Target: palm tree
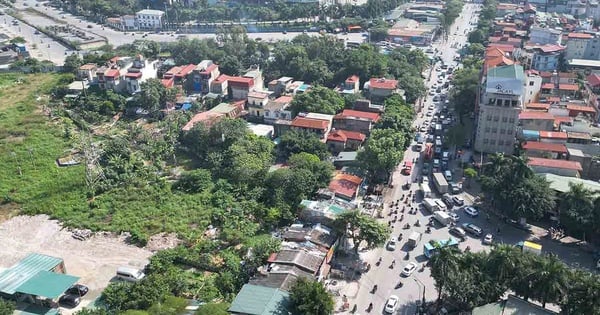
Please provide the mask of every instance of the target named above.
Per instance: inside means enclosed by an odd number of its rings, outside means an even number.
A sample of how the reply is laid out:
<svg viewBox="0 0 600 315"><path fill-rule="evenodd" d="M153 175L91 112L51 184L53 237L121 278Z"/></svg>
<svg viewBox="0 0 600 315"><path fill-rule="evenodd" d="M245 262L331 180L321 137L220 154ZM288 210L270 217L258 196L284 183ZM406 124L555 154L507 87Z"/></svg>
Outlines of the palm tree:
<svg viewBox="0 0 600 315"><path fill-rule="evenodd" d="M585 231L590 231L594 221L594 200L596 193L584 187L583 184L570 184L570 190L562 195L559 206L561 221L567 228L573 232L582 232L585 240Z"/></svg>
<svg viewBox="0 0 600 315"><path fill-rule="evenodd" d="M460 253L459 248L448 246L442 247L436 244L436 249L437 253L430 260L432 275L436 283L436 288L438 291L438 297L437 299L438 305L441 305L442 295L451 275L459 271Z"/></svg>
<svg viewBox="0 0 600 315"><path fill-rule="evenodd" d="M550 256L543 259L541 259L533 278L533 294L537 299L541 301L544 308L547 302L560 303L566 296L569 283L569 271L562 261L561 261L555 256Z"/></svg>
<svg viewBox="0 0 600 315"><path fill-rule="evenodd" d="M571 280L568 290L567 298L562 301L560 306L563 313L569 315L583 314L600 315L600 308L597 306L600 305L600 277L583 270L577 270L570 275Z"/></svg>
<svg viewBox="0 0 600 315"><path fill-rule="evenodd" d="M504 244L502 244L493 249L488 256L487 267L488 270L498 283L505 286L512 282L515 272L519 267L522 262L522 254L516 247Z"/></svg>

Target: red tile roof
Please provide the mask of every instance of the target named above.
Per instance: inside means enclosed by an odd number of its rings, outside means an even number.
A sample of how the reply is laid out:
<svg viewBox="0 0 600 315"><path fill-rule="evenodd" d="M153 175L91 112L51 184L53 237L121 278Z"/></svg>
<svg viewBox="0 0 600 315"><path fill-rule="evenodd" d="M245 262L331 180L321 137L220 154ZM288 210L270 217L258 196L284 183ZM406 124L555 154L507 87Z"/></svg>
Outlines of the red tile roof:
<svg viewBox="0 0 600 315"><path fill-rule="evenodd" d="M339 195L350 199L354 198L360 185L362 182L362 178L354 175L340 173L335 175L329 185L329 189L335 192L336 195Z"/></svg>
<svg viewBox="0 0 600 315"><path fill-rule="evenodd" d="M537 48L541 49L541 50L546 53L551 52L555 52L565 50L563 49L567 48L559 45L545 45Z"/></svg>
<svg viewBox="0 0 600 315"><path fill-rule="evenodd" d="M546 111L550 108L550 104L546 103L530 103L525 105L528 110L546 110Z"/></svg>
<svg viewBox="0 0 600 315"><path fill-rule="evenodd" d="M560 117L555 117L555 122L554 120L555 125L558 125L562 123L572 123L574 118L566 116L562 116Z"/></svg>
<svg viewBox="0 0 600 315"><path fill-rule="evenodd" d="M539 111L524 111L519 114L519 119L522 120L554 120L554 116L551 114L547 112Z"/></svg>
<svg viewBox="0 0 600 315"><path fill-rule="evenodd" d="M233 77L229 77L228 80L229 85L248 88L254 86L254 80L251 78L243 77L239 76L235 76Z"/></svg>
<svg viewBox="0 0 600 315"><path fill-rule="evenodd" d="M380 115L377 113L360 111L356 110L345 109L340 113L334 116L334 119L355 118L364 119L369 120L373 122L377 122L380 118Z"/></svg>
<svg viewBox="0 0 600 315"><path fill-rule="evenodd" d="M169 78L167 79L162 79L161 82L164 87L169 88L173 87L174 85L174 80L173 78Z"/></svg>
<svg viewBox="0 0 600 315"><path fill-rule="evenodd" d="M192 118L182 129L182 130L187 131L191 130L195 124L199 123L200 122L211 122L216 120L224 116L225 116L225 114L216 112L209 111L205 111L197 114L194 116Z"/></svg>
<svg viewBox="0 0 600 315"><path fill-rule="evenodd" d="M211 72L215 69L219 67L218 66L217 64L212 64L207 67L205 67L207 68L199 73L206 74L207 74Z"/></svg>
<svg viewBox="0 0 600 315"><path fill-rule="evenodd" d="M539 134L540 134L540 138L558 139L562 139L566 140L567 138L567 133L565 132L545 131L540 131Z"/></svg>
<svg viewBox="0 0 600 315"><path fill-rule="evenodd" d="M293 97L291 96L281 96L273 101L279 103L283 103L287 104L292 102L291 101L293 100Z"/></svg>
<svg viewBox="0 0 600 315"><path fill-rule="evenodd" d="M127 72L125 75L126 78L137 79L141 78L142 77L142 73L140 72Z"/></svg>
<svg viewBox="0 0 600 315"><path fill-rule="evenodd" d="M540 76L543 78L552 77L553 73L552 75L552 72L542 71L541 73L540 71Z"/></svg>
<svg viewBox="0 0 600 315"><path fill-rule="evenodd" d="M79 70L92 70L97 68L97 65L95 64L87 63L89 64L85 64L79 67Z"/></svg>
<svg viewBox="0 0 600 315"><path fill-rule="evenodd" d="M511 53L515 50L515 46L513 45L504 44L498 43L490 43L488 46L488 47L497 48L506 53Z"/></svg>
<svg viewBox="0 0 600 315"><path fill-rule="evenodd" d="M537 142L533 141L529 141L523 144L523 149L527 150L544 151L548 152L567 153L568 151L565 145L564 144L556 143Z"/></svg>
<svg viewBox="0 0 600 315"><path fill-rule="evenodd" d="M590 34L582 33L569 33L568 36L568 38L573 38L590 39L594 37Z"/></svg>
<svg viewBox="0 0 600 315"><path fill-rule="evenodd" d="M371 88L384 89L390 90L397 89L398 81L396 80L381 78L371 78L369 82Z"/></svg>
<svg viewBox="0 0 600 315"><path fill-rule="evenodd" d="M177 77L184 77L190 74L196 67L196 65L190 64L189 65L183 66L181 67L179 72L174 74Z"/></svg>
<svg viewBox="0 0 600 315"><path fill-rule="evenodd" d="M553 89L555 88L555 84L553 83L545 83L540 87L543 89Z"/></svg>
<svg viewBox="0 0 600 315"><path fill-rule="evenodd" d="M216 79L212 81L212 83L219 84L220 84L229 80L231 77L225 74L220 74Z"/></svg>
<svg viewBox="0 0 600 315"><path fill-rule="evenodd" d="M292 120L291 126L299 128L316 129L323 130L327 130L328 126L328 121L297 116L297 117Z"/></svg>
<svg viewBox="0 0 600 315"><path fill-rule="evenodd" d="M560 97L548 97L547 100L548 102L553 103L557 103L561 101Z"/></svg>
<svg viewBox="0 0 600 315"><path fill-rule="evenodd" d="M539 158L529 158L528 165L532 166L536 166L554 168L582 171L582 167L580 163L576 161L560 160L553 159Z"/></svg>
<svg viewBox="0 0 600 315"><path fill-rule="evenodd" d="M107 71L104 74L105 77L118 77L120 75L120 71L117 69L111 69Z"/></svg>
<svg viewBox="0 0 600 315"><path fill-rule="evenodd" d="M586 78L588 83L593 87L597 87L600 86L600 75L594 73L592 74L591 74Z"/></svg>
<svg viewBox="0 0 600 315"><path fill-rule="evenodd" d="M502 31L505 32L515 32L518 30L514 27L503 27Z"/></svg>
<svg viewBox="0 0 600 315"><path fill-rule="evenodd" d="M354 83L359 81L359 77L357 75L353 75L349 77L346 80L347 83Z"/></svg>
<svg viewBox="0 0 600 315"><path fill-rule="evenodd" d="M590 106L576 105L572 104L568 104L567 106L567 110L572 111L585 112L592 113L596 113L596 112L595 108Z"/></svg>
<svg viewBox="0 0 600 315"><path fill-rule="evenodd" d="M579 90L579 86L576 84L559 84L559 90L573 91L577 91Z"/></svg>
<svg viewBox="0 0 600 315"><path fill-rule="evenodd" d="M165 73L164 72L163 78L168 78L172 77L176 74L181 70L181 67L177 66L174 66Z"/></svg>
<svg viewBox="0 0 600 315"><path fill-rule="evenodd" d="M362 133L353 131L341 130L334 130L329 133L327 140L328 141L344 142L344 143L348 140L352 140L364 142L366 138L366 135Z"/></svg>

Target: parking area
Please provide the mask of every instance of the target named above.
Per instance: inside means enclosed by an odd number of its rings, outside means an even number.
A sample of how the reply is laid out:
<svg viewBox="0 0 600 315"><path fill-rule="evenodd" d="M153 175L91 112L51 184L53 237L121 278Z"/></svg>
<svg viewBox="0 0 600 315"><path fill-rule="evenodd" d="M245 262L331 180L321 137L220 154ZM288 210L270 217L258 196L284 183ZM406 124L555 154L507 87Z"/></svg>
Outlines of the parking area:
<svg viewBox="0 0 600 315"><path fill-rule="evenodd" d="M10 267L31 253L39 253L63 259L68 274L79 277L78 283L86 285L90 290L83 298L78 307L71 309L61 307L62 314L72 314L98 298L103 290L113 278L118 267L123 266L142 268L148 263L148 259L152 255L151 251L126 244L124 236L118 236L107 233L98 233L83 241L75 239L70 231L60 225L58 221L49 219L45 214L36 216L16 216L0 224L0 242L3 246L0 256L0 271Z"/></svg>

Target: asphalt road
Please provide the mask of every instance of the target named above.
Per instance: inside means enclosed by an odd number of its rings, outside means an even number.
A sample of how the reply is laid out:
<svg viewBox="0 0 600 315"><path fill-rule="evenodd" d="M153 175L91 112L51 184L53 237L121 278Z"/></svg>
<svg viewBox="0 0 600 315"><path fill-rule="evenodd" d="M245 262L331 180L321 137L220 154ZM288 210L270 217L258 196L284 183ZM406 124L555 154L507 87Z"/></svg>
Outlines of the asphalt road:
<svg viewBox="0 0 600 315"><path fill-rule="evenodd" d="M41 6L34 6L38 2L34 0L17 0L14 7L21 10L28 8L32 8L56 19L80 28L85 31L98 35L107 39L109 43L115 47L131 43L137 39L142 39L142 33L134 33L117 31L101 25L83 20L79 17L61 11L51 7ZM286 34L279 32L277 33L248 33L248 37L253 39L260 38L264 41L290 40L303 32L289 32ZM32 14L26 11L21 11L23 19L32 24L38 26L44 26L57 23L43 16ZM145 39L160 42L172 42L178 40L178 35L164 34L157 34L149 32ZM346 35L341 34L335 35L339 38L351 41L357 41L361 42L363 38L360 33L350 33ZM197 38L201 39L208 38L215 38L215 34L184 34L188 39ZM312 36L320 36L315 31L307 33ZM87 28L89 24L92 28Z"/></svg>

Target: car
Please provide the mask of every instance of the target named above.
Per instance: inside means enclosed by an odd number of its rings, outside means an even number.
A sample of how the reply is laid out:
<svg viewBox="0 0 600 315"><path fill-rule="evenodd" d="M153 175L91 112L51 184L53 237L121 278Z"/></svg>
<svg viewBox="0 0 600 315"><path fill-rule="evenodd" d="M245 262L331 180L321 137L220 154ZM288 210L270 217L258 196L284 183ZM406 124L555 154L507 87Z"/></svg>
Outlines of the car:
<svg viewBox="0 0 600 315"><path fill-rule="evenodd" d="M40 33L40 31L39 30L35 30L34 33L34 35L39 35Z"/></svg>
<svg viewBox="0 0 600 315"><path fill-rule="evenodd" d="M282 34L287 34L287 31L283 30L285 31L282 31Z"/></svg>
<svg viewBox="0 0 600 315"><path fill-rule="evenodd" d="M87 27L88 28L90 29L94 27L90 24L88 24Z"/></svg>
<svg viewBox="0 0 600 315"><path fill-rule="evenodd" d="M388 250L394 251L396 248L396 243L397 243L395 238L391 238L388 242L387 247Z"/></svg>
<svg viewBox="0 0 600 315"><path fill-rule="evenodd" d="M487 234L486 234L482 242L483 244L487 245L491 245L493 242L493 235L489 233Z"/></svg>
<svg viewBox="0 0 600 315"><path fill-rule="evenodd" d="M464 229L460 227L456 227L456 226L449 229L449 233L454 235L462 239L463 239L466 237L466 233Z"/></svg>
<svg viewBox="0 0 600 315"><path fill-rule="evenodd" d="M481 228L471 223L463 223L462 228L466 231L478 237L482 235L483 231Z"/></svg>
<svg viewBox="0 0 600 315"><path fill-rule="evenodd" d="M479 215L479 211L473 207L469 206L463 207L466 214L472 217L477 217Z"/></svg>
<svg viewBox="0 0 600 315"><path fill-rule="evenodd" d="M454 196L453 195L452 200L457 206L463 206L465 202L465 201L462 197L458 196Z"/></svg>
<svg viewBox="0 0 600 315"><path fill-rule="evenodd" d="M435 108L435 107L433 104L429 106L428 109L430 110L434 110Z"/></svg>
<svg viewBox="0 0 600 315"><path fill-rule="evenodd" d="M65 307L74 308L78 306L80 302L80 297L76 295L68 294L67 294L60 297L59 302L60 305Z"/></svg>
<svg viewBox="0 0 600 315"><path fill-rule="evenodd" d="M398 306L399 299L397 296L393 295L391 295L388 299L385 306L384 311L385 312L389 314L391 314L395 312Z"/></svg>
<svg viewBox="0 0 600 315"><path fill-rule="evenodd" d="M408 277L415 271L418 266L415 262L409 262L408 264L403 267L401 275Z"/></svg>
<svg viewBox="0 0 600 315"><path fill-rule="evenodd" d="M87 286L79 284L75 284L65 291L66 294L69 294L82 297L83 296L85 296L88 292L89 290Z"/></svg>
<svg viewBox="0 0 600 315"><path fill-rule="evenodd" d="M456 221L457 223L460 219L459 215L453 212L449 213L449 216L452 221L456 223Z"/></svg>
<svg viewBox="0 0 600 315"><path fill-rule="evenodd" d="M428 111L426 114L427 117L430 117L434 114L430 111Z"/></svg>
<svg viewBox="0 0 600 315"><path fill-rule="evenodd" d="M427 131L427 127L426 126L422 126L420 129L420 132L426 132Z"/></svg>
<svg viewBox="0 0 600 315"><path fill-rule="evenodd" d="M435 90L431 90L429 93L430 97L431 96L435 95Z"/></svg>

